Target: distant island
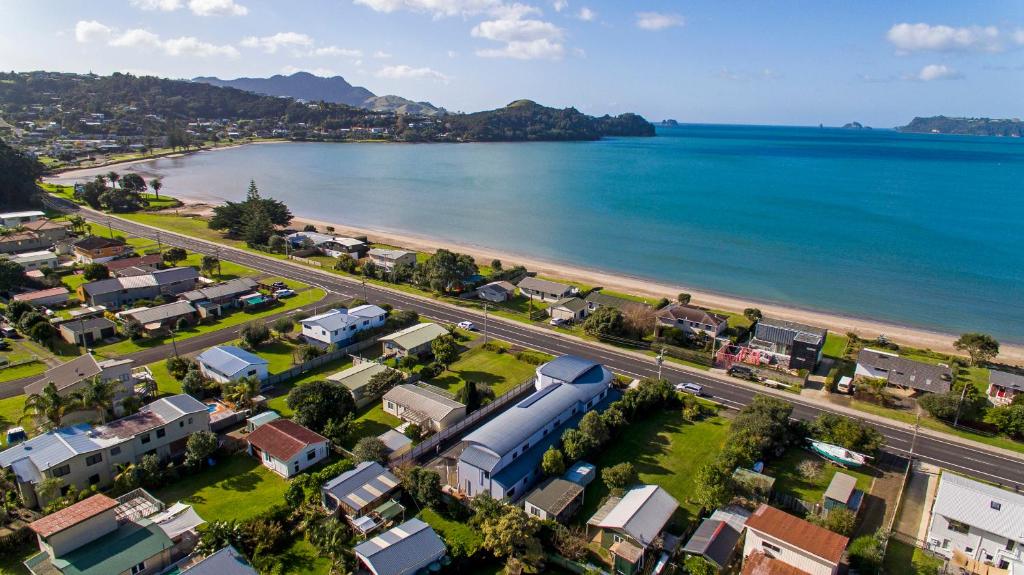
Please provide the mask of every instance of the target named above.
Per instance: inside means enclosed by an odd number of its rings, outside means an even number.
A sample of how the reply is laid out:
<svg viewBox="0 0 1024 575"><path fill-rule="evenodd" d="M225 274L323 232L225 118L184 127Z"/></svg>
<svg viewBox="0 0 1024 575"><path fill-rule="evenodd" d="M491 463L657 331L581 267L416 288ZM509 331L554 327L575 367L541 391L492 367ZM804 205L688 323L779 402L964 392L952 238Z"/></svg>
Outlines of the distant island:
<svg viewBox="0 0 1024 575"><path fill-rule="evenodd" d="M666 126L675 127L679 126L679 122L677 120L673 119L665 119L661 121L661 125Z"/></svg>
<svg viewBox="0 0 1024 575"><path fill-rule="evenodd" d="M873 128L864 126L859 122L855 121L847 123L842 126L843 129L858 130L869 130Z"/></svg>
<svg viewBox="0 0 1024 575"><path fill-rule="evenodd" d="M1020 137L1024 136L1024 121L1017 119L966 118L961 117L932 116L934 117L915 117L908 125L895 128L900 132L911 133L927 133L936 134Z"/></svg>

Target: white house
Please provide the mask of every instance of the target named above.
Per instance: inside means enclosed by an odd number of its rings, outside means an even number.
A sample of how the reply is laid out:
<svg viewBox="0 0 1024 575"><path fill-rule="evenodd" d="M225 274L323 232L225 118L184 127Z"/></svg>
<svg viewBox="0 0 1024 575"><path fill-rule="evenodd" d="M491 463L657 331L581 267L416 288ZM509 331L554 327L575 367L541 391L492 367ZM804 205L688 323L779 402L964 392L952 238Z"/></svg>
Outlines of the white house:
<svg viewBox="0 0 1024 575"><path fill-rule="evenodd" d="M940 477L935 499L932 505L926 545L930 550L955 561L959 554L968 559L997 566L1001 569L1013 568L1011 572L1024 572L1024 495L945 471Z"/></svg>
<svg viewBox="0 0 1024 575"><path fill-rule="evenodd" d="M269 362L259 356L235 346L222 345L210 348L198 355L196 359L200 372L205 376L220 383L225 383L255 376L261 381L265 380L268 376L268 368Z"/></svg>
<svg viewBox="0 0 1024 575"><path fill-rule="evenodd" d="M332 309L326 312L300 321L303 336L309 343L322 347L326 347L330 345L343 346L353 342L355 335L359 332L383 326L387 316L387 311L375 305L366 304L354 307L350 309L338 308Z"/></svg>
<svg viewBox="0 0 1024 575"><path fill-rule="evenodd" d="M530 276L522 279L517 285L520 291L521 295L532 298L536 298L546 302L553 302L576 295L580 291L576 287Z"/></svg>
<svg viewBox="0 0 1024 575"><path fill-rule="evenodd" d="M21 226L27 223L37 221L45 217L44 211L21 211L19 212L8 212L0 213L0 226L11 228Z"/></svg>
<svg viewBox="0 0 1024 575"><path fill-rule="evenodd" d="M58 266L58 259L55 253L51 251L36 251L12 255L8 259L22 266L27 271L36 270L42 268L56 269Z"/></svg>
<svg viewBox="0 0 1024 575"><path fill-rule="evenodd" d="M368 255L370 259L376 266L384 269L390 271L398 265L407 265L411 267L415 267L417 260L416 253L402 250L374 248L369 250Z"/></svg>
<svg viewBox="0 0 1024 575"><path fill-rule="evenodd" d="M744 561L743 573L774 572L770 564L779 562L811 575L835 575L849 540L845 537L772 507L762 504L747 521L743 553ZM764 570L752 569L751 566L763 566Z"/></svg>
<svg viewBox="0 0 1024 575"><path fill-rule="evenodd" d="M246 437L250 453L258 458L263 465L285 478L289 478L327 458L330 452L328 439L288 419L277 419L258 427Z"/></svg>

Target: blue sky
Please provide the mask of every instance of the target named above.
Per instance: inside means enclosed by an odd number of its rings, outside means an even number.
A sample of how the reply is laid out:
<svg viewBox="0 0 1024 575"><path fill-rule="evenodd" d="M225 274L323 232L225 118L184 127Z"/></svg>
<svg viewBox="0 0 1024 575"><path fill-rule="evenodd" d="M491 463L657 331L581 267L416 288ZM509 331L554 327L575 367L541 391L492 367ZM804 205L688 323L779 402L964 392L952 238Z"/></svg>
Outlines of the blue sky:
<svg viewBox="0 0 1024 575"><path fill-rule="evenodd" d="M636 111L654 120L670 117L689 122L785 124L839 124L854 120L881 127L899 125L920 114L1019 117L1024 95L1024 2L842 1L717 0L684 2L657 0L529 0L303 0L287 2L256 0L97 0L92 2L0 0L0 67L6 70L121 71L178 78L260 76L304 70L324 75L340 75L379 94L396 94L465 112L493 108L521 98L597 114Z"/></svg>

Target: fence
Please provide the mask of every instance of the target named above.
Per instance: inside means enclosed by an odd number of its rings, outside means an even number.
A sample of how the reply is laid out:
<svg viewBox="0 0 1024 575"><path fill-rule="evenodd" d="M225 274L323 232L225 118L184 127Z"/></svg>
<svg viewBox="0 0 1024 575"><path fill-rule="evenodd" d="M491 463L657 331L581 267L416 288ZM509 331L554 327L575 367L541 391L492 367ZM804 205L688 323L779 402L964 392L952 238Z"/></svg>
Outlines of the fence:
<svg viewBox="0 0 1024 575"><path fill-rule="evenodd" d="M262 382L262 389L265 390L271 388L277 384L285 382L297 377L307 372L320 367L327 363L371 347L377 343L376 339L372 338L366 340L360 341L345 347L337 349L281 372L269 375L267 379Z"/></svg>
<svg viewBox="0 0 1024 575"><path fill-rule="evenodd" d="M522 383L493 401L470 414L467 418L429 437L410 451L391 458L390 464L394 466L417 461L424 456L440 453L442 447L446 447L448 443L461 438L464 433L485 420L492 414L516 401L527 392L534 390L534 380L531 379Z"/></svg>
<svg viewBox="0 0 1024 575"><path fill-rule="evenodd" d="M774 492L769 499L774 505L805 516L815 512L818 505L804 501L796 497L783 493Z"/></svg>
<svg viewBox="0 0 1024 575"><path fill-rule="evenodd" d="M322 263L318 261L298 256L291 255L289 258L290 259L306 265L317 267L322 267Z"/></svg>

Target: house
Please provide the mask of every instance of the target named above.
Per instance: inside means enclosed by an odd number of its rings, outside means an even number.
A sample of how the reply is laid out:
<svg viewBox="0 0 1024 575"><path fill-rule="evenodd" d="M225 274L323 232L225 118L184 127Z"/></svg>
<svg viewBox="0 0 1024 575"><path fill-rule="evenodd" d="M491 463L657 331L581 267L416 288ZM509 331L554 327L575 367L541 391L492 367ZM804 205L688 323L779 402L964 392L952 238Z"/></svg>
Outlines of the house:
<svg viewBox="0 0 1024 575"><path fill-rule="evenodd" d="M45 218L44 212L36 210L32 211L6 212L0 214L0 226L10 228L20 227L30 222L34 222Z"/></svg>
<svg viewBox="0 0 1024 575"><path fill-rule="evenodd" d="M684 553L702 557L717 568L719 572L724 571L733 558L747 520L751 514L748 510L738 506L729 506L725 509L718 509L708 518L704 519L682 549Z"/></svg>
<svg viewBox="0 0 1024 575"><path fill-rule="evenodd" d="M158 270L162 261L162 255L158 253L136 257L124 258L102 262L110 273L116 277L136 275L142 275Z"/></svg>
<svg viewBox="0 0 1024 575"><path fill-rule="evenodd" d="M815 369L819 363L827 336L827 330L791 321L768 318L762 318L757 322L751 343L751 347L762 349L778 354L789 356L788 368L796 370L805 369L811 371Z"/></svg>
<svg viewBox="0 0 1024 575"><path fill-rule="evenodd" d="M847 509L855 514L858 512L864 497L864 492L856 488L857 481L855 477L849 475L838 471L833 477L823 496L823 507L826 512L830 512L835 509Z"/></svg>
<svg viewBox="0 0 1024 575"><path fill-rule="evenodd" d="M858 353L855 371L855 378L861 377L883 379L890 385L907 389L939 394L949 392L953 379L953 372L948 366L929 364L900 357L898 354L866 348Z"/></svg>
<svg viewBox="0 0 1024 575"><path fill-rule="evenodd" d="M303 426L288 419L278 419L260 426L246 437L249 453L257 457L264 466L287 479L314 465L330 456L329 440L321 435Z"/></svg>
<svg viewBox="0 0 1024 575"><path fill-rule="evenodd" d="M242 296L255 290L258 284L251 278L243 277L185 292L180 295L180 299L195 305L201 318L224 315L225 310L240 307L239 298Z"/></svg>
<svg viewBox="0 0 1024 575"><path fill-rule="evenodd" d="M180 394L159 399L145 406L137 413L100 426L81 424L49 431L0 452L0 468L13 470L20 497L27 507L44 507L48 502L37 495L36 486L47 478L63 479L65 491L71 485L84 490L94 485L101 489L111 485L118 466L140 462L144 455L155 454L162 460L174 459L183 455L188 436L199 431L210 431L210 417L207 406L188 395Z"/></svg>
<svg viewBox="0 0 1024 575"><path fill-rule="evenodd" d="M409 327L380 338L384 346L385 355L393 354L399 357L419 357L428 355L432 353L431 344L437 338L448 334L448 330L438 324L427 322L429 323L419 323Z"/></svg>
<svg viewBox="0 0 1024 575"><path fill-rule="evenodd" d="M367 254L370 260L378 267L388 271L392 271L396 267L400 265L406 265L410 267L415 267L417 263L417 257L416 253L402 250L374 248L369 250Z"/></svg>
<svg viewBox="0 0 1024 575"><path fill-rule="evenodd" d="M1011 404L1017 394L1024 392L1024 376L1003 371L994 370L990 370L989 375L989 384L987 392L990 401L995 405L1002 406Z"/></svg>
<svg viewBox="0 0 1024 575"><path fill-rule="evenodd" d="M28 303L34 306L55 306L67 303L69 296L69 292L66 287L55 287L53 288L38 290L19 294L12 296L12 301L20 301Z"/></svg>
<svg viewBox="0 0 1024 575"><path fill-rule="evenodd" d="M934 500L931 505L926 544L928 549L949 559L955 564L950 567L964 567L968 561L987 564L1016 573L1024 568L1024 495L946 471L940 475Z"/></svg>
<svg viewBox="0 0 1024 575"><path fill-rule="evenodd" d="M437 391L431 390L429 385L402 384L394 387L383 396L383 410L387 413L406 421L417 425L423 429L436 432L447 428L464 419L466 415L466 406Z"/></svg>
<svg viewBox="0 0 1024 575"><path fill-rule="evenodd" d="M355 555L360 564L373 575L411 575L419 572L444 558L446 551L445 544L428 524L419 519L412 519L373 538L361 543L354 548Z"/></svg>
<svg viewBox="0 0 1024 575"><path fill-rule="evenodd" d="M679 329L689 336L693 337L702 334L708 337L718 337L728 329L728 318L718 314L711 313L702 308L678 303L674 303L656 311L658 327L663 327Z"/></svg>
<svg viewBox="0 0 1024 575"><path fill-rule="evenodd" d="M21 229L26 232L35 235L48 245L52 245L65 240L70 237L70 233L71 223L64 221L55 222L46 218L40 218L34 221L22 224Z"/></svg>
<svg viewBox="0 0 1024 575"><path fill-rule="evenodd" d="M585 300L574 296L560 299L552 303L546 310L549 316L554 319L558 319L570 322L575 322L584 319L590 310L589 304Z"/></svg>
<svg viewBox="0 0 1024 575"><path fill-rule="evenodd" d="M33 232L23 231L19 231L0 236L0 253L13 253L31 251L37 251L46 249L53 245L53 242Z"/></svg>
<svg viewBox="0 0 1024 575"><path fill-rule="evenodd" d="M135 362L130 359L109 359L98 362L90 352L47 370L42 377L25 386L24 390L26 395L40 394L51 382L61 397L68 397L83 388L94 378L99 378L103 382L115 382L113 400L115 413L120 412L120 404L125 398L134 396L136 379L132 369ZM96 413L88 413L91 418Z"/></svg>
<svg viewBox="0 0 1024 575"><path fill-rule="evenodd" d="M352 519L364 515L389 499L400 487L400 482L389 470L376 462L362 462L352 469L326 482L321 488L322 504L329 513L342 513Z"/></svg>
<svg viewBox="0 0 1024 575"><path fill-rule="evenodd" d="M142 329L145 334L150 336L176 329L178 325L182 320L189 325L195 324L198 320L198 312L189 302L180 300L169 303L126 313L122 317L124 321L137 323Z"/></svg>
<svg viewBox="0 0 1024 575"><path fill-rule="evenodd" d="M94 317L66 321L59 324L58 331L61 337L66 343L89 347L106 339L116 337L117 333L116 324L112 321L104 317Z"/></svg>
<svg viewBox="0 0 1024 575"><path fill-rule="evenodd" d="M87 283L78 287L78 294L80 299L90 305L103 305L109 307L119 307L131 304L138 300L151 300L159 296L176 296L194 289L199 277L198 271L194 267L186 266L155 271L149 274L125 277L110 278Z"/></svg>
<svg viewBox="0 0 1024 575"><path fill-rule="evenodd" d="M483 285L477 289L477 297L483 300L496 303L501 303L505 302L514 296L516 287L511 283L507 281L496 281Z"/></svg>
<svg viewBox="0 0 1024 575"><path fill-rule="evenodd" d="M572 286L538 278L529 276L522 279L517 285L521 295L531 298L536 298L546 302L554 302L574 295L578 293L578 289Z"/></svg>
<svg viewBox="0 0 1024 575"><path fill-rule="evenodd" d="M339 257L345 254L357 260L363 258L369 248L365 241L353 238L336 236L314 232L303 232L290 233L286 238L295 249L300 249L310 244L322 253L330 257Z"/></svg>
<svg viewBox="0 0 1024 575"><path fill-rule="evenodd" d="M54 252L45 250L43 251L36 251L23 253L10 256L7 259L22 266L26 271L37 270L43 268L56 269L59 264L59 260Z"/></svg>
<svg viewBox="0 0 1024 575"><path fill-rule="evenodd" d="M275 411L269 410L247 418L246 423L246 431L250 433L260 426L280 418L280 415Z"/></svg>
<svg viewBox="0 0 1024 575"><path fill-rule="evenodd" d="M584 301L586 301L588 306L588 313L592 313L601 307L608 307L620 310L627 309L632 306L647 306L647 304L620 297L609 295L599 290L593 290L585 296Z"/></svg>
<svg viewBox="0 0 1024 575"><path fill-rule="evenodd" d="M258 573L238 551L233 546L229 545L187 566L181 571L181 575L258 575Z"/></svg>
<svg viewBox="0 0 1024 575"><path fill-rule="evenodd" d="M380 396L367 393L366 388L372 378L379 374L395 370L382 364L371 361L367 361L328 376L326 379L346 388L351 392L357 408L361 408L375 401Z"/></svg>
<svg viewBox="0 0 1024 575"><path fill-rule="evenodd" d="M743 552L744 562L743 573L751 575L759 573L773 573L778 571L751 571L748 562L755 565L766 561L756 555L772 559L811 575L835 575L839 570L839 565L849 540L845 537L762 503L747 521Z"/></svg>
<svg viewBox="0 0 1024 575"><path fill-rule="evenodd" d="M473 431L463 439L463 448L457 463L458 489L471 498L485 491L497 499L507 498L513 500L522 495L542 474L539 468L544 451L560 438L564 429L575 426L584 413L596 408L608 396L613 374L602 365L576 356L562 356L538 367L536 373L535 392Z"/></svg>
<svg viewBox="0 0 1024 575"><path fill-rule="evenodd" d="M383 326L387 316L387 311L375 305L366 304L354 307L350 309L336 308L300 321L302 337L309 343L323 348L331 345L343 346L354 342L356 333Z"/></svg>
<svg viewBox="0 0 1024 575"><path fill-rule="evenodd" d="M103 263L119 257L133 250L124 240L90 235L73 243L73 252L77 261L81 263Z"/></svg>
<svg viewBox="0 0 1024 575"><path fill-rule="evenodd" d="M599 536L601 546L609 551L613 557L613 572L628 575L642 572L647 551L659 536L678 507L678 502L661 487L653 485L640 485L630 489L621 497L610 497L587 522L587 533L590 540L592 530Z"/></svg>
<svg viewBox="0 0 1024 575"><path fill-rule="evenodd" d="M553 520L564 524L572 517L583 503L584 487L578 484L561 478L552 477L544 481L526 496L524 506L526 513L541 520Z"/></svg>
<svg viewBox="0 0 1024 575"><path fill-rule="evenodd" d="M269 362L257 355L242 349L236 346L220 345L208 349L197 356L196 361L202 374L207 377L220 383L234 382L247 377L255 377L263 382L268 376L268 370Z"/></svg>

